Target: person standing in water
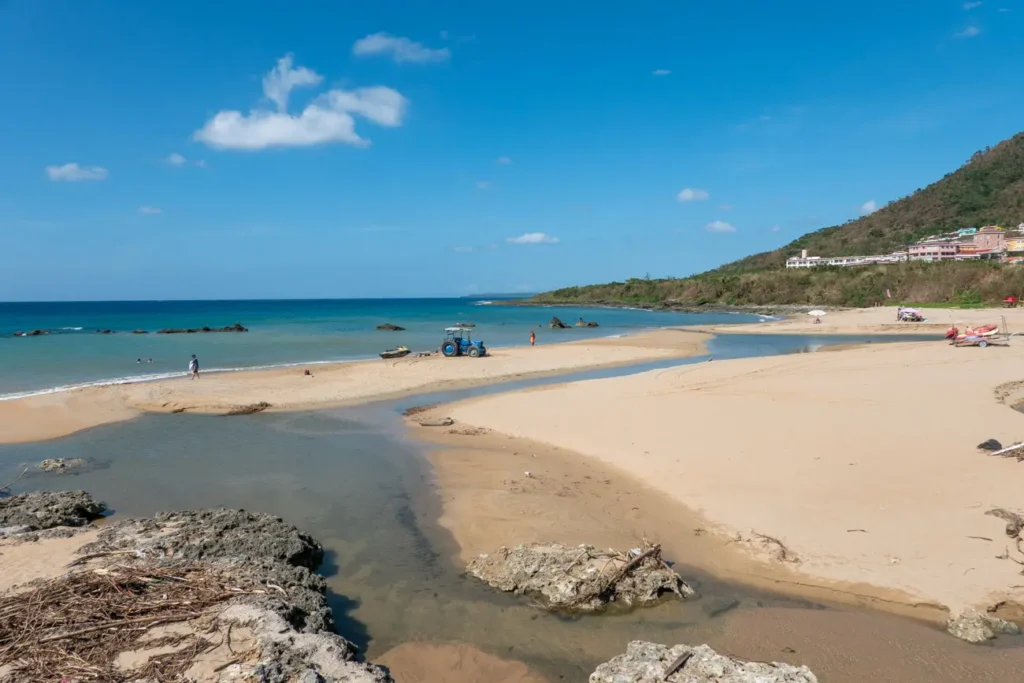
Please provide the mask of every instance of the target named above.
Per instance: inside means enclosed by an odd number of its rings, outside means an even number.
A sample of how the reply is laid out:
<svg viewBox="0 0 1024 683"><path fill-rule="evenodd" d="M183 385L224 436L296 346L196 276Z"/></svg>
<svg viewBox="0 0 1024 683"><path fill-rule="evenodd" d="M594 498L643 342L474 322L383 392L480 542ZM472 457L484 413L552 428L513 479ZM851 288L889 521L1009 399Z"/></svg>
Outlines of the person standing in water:
<svg viewBox="0 0 1024 683"><path fill-rule="evenodd" d="M193 354L189 362L189 370L191 373L191 379L199 379L199 364L197 358L195 354Z"/></svg>
<svg viewBox="0 0 1024 683"><path fill-rule="evenodd" d="M530 338L530 344L531 346L535 346L535 342L536 338L535 333L533 330L531 330L529 340Z"/></svg>

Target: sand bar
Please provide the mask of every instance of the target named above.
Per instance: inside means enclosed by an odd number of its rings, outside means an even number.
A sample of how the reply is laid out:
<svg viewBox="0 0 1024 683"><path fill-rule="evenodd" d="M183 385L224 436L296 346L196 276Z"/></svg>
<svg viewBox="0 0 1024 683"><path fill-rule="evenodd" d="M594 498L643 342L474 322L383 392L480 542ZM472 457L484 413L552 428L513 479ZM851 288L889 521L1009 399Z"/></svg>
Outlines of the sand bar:
<svg viewBox="0 0 1024 683"><path fill-rule="evenodd" d="M572 383L480 398L445 408L461 427L479 427L585 454L631 475L709 519L720 538L741 539L736 545L791 575L794 584L836 583L878 587L915 601L950 607L989 606L1003 599L1024 600L1019 564L997 557L1014 546L1004 535L1004 522L983 513L996 506L1020 511L1024 504L1024 463L980 454L975 445L992 437L1008 444L1024 439L1024 416L1010 407L1019 397L1015 380L1024 380L1024 345L988 349L956 348L939 342L861 347L837 352L722 361L654 371L625 377ZM754 532L780 540L790 551L786 559Z"/></svg>
<svg viewBox="0 0 1024 683"><path fill-rule="evenodd" d="M564 373L587 368L621 365L704 354L707 335L668 329L624 337L492 350L489 357L448 359L437 356L311 366L312 377L303 375L304 367L208 374L194 382L186 377L152 382L93 387L0 402L0 443L26 442L54 438L99 425L128 419L142 412L181 412L222 414L243 406L267 402L273 410L293 410L346 405L428 390L435 391L539 375Z"/></svg>
<svg viewBox="0 0 1024 683"><path fill-rule="evenodd" d="M820 324L814 323L815 318L802 313L787 316L780 320L740 325L724 325L698 326L691 329L712 333L801 334L857 335L874 334L884 335L915 334L935 334L940 337L951 324L958 324L961 329L966 325L999 324L1001 316L1005 317L1009 330L1024 333L1024 308L1006 309L973 309L925 308L917 309L926 320L917 323L897 322L897 306L853 309L834 309L825 308L827 315L823 316Z"/></svg>

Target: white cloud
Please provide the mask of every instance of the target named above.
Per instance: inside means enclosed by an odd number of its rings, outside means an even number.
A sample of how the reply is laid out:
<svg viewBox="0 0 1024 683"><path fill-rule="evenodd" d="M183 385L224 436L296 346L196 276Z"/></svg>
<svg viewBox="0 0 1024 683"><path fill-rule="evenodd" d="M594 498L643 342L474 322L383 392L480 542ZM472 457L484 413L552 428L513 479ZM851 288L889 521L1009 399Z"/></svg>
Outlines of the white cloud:
<svg viewBox="0 0 1024 683"><path fill-rule="evenodd" d="M207 162L204 160L197 160L195 163L196 166L201 168L205 168L207 166Z"/></svg>
<svg viewBox="0 0 1024 683"><path fill-rule="evenodd" d="M162 210L159 208L147 206L141 206L138 211L142 214L152 215L161 214Z"/></svg>
<svg viewBox="0 0 1024 683"><path fill-rule="evenodd" d="M476 186L479 189L484 190L490 188L493 182L485 180L480 180L482 181L477 181Z"/></svg>
<svg viewBox="0 0 1024 683"><path fill-rule="evenodd" d="M685 188L678 193L677 198L678 201L683 202L706 200L710 197L709 193L705 190L692 188Z"/></svg>
<svg viewBox="0 0 1024 683"><path fill-rule="evenodd" d="M164 161L169 164L175 166L179 166L183 165L187 163L187 159L182 155L176 152L170 154Z"/></svg>
<svg viewBox="0 0 1024 683"><path fill-rule="evenodd" d="M975 37L981 34L981 30L978 26L968 26L963 30L954 34L954 38L962 39Z"/></svg>
<svg viewBox="0 0 1024 683"><path fill-rule="evenodd" d="M671 74L671 71L667 69L657 69L652 72L653 75L658 76L666 76Z"/></svg>
<svg viewBox="0 0 1024 683"><path fill-rule="evenodd" d="M554 244L559 242L558 238L542 232L536 232L532 233L528 233L515 237L507 238L506 242L510 244L522 245L537 244Z"/></svg>
<svg viewBox="0 0 1024 683"><path fill-rule="evenodd" d="M291 90L298 87L309 87L318 85L324 80L322 76L305 67L292 68L293 56L289 53L279 59L275 68L265 75L262 82L264 95L277 105L278 111L283 112L287 110L287 104Z"/></svg>
<svg viewBox="0 0 1024 683"><path fill-rule="evenodd" d="M105 180L109 174L107 169L98 166L88 167L81 167L76 163L69 163L59 166L47 166L46 171L50 179L54 181L73 181L96 180Z"/></svg>
<svg viewBox="0 0 1024 683"><path fill-rule="evenodd" d="M720 210L727 211L731 210L733 208L730 204L726 203L724 203L719 205Z"/></svg>
<svg viewBox="0 0 1024 683"><path fill-rule="evenodd" d="M868 215L875 212L877 209L877 205L875 200L871 199L862 204L860 208L861 215Z"/></svg>
<svg viewBox="0 0 1024 683"><path fill-rule="evenodd" d="M781 228L779 225L773 225L771 229L772 232L779 232Z"/></svg>
<svg viewBox="0 0 1024 683"><path fill-rule="evenodd" d="M508 165L512 163L511 158L507 156L503 156L496 159L496 163L504 165Z"/></svg>
<svg viewBox="0 0 1024 683"><path fill-rule="evenodd" d="M709 232L718 233L731 233L736 231L736 228L732 225L726 222L720 220L716 220L705 225L704 229Z"/></svg>
<svg viewBox="0 0 1024 683"><path fill-rule="evenodd" d="M976 0L974 1L963 2L963 9L967 11L974 9L981 6L984 3Z"/></svg>
<svg viewBox="0 0 1024 683"><path fill-rule="evenodd" d="M240 150L258 150L276 147L309 146L330 143L342 143L357 146L368 146L370 142L355 131L355 115L361 116L381 126L392 127L401 125L407 103L406 98L390 87L374 86L350 91L335 89L318 96L298 114L290 114L282 108L292 86L313 84L313 72L303 68L292 69L290 57L286 55L264 79L264 94L278 104L279 110L253 109L247 114L234 110L221 110L192 135L194 139L216 148Z"/></svg>
<svg viewBox="0 0 1024 683"><path fill-rule="evenodd" d="M358 56L389 55L395 63L425 63L446 61L450 56L449 48L432 49L407 38L394 36L383 32L374 34L369 35L355 42L352 50L353 54Z"/></svg>
<svg viewBox="0 0 1024 683"><path fill-rule="evenodd" d="M457 246L459 247L454 247L454 251L457 253L469 253L474 251L474 247L461 246Z"/></svg>

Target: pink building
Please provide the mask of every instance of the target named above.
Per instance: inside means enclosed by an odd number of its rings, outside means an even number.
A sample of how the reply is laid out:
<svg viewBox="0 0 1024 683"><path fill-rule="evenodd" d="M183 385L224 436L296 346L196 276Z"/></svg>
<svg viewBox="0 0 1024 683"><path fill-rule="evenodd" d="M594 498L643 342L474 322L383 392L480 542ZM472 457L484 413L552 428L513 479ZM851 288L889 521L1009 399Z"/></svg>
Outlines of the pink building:
<svg viewBox="0 0 1024 683"><path fill-rule="evenodd" d="M961 243L956 241L937 241L914 244L908 247L909 260L929 261L948 260L955 259L959 253L960 249Z"/></svg>
<svg viewBox="0 0 1024 683"><path fill-rule="evenodd" d="M998 251L1006 250L1006 236L1003 228L996 226L986 226L979 229L973 238L975 247L979 250Z"/></svg>

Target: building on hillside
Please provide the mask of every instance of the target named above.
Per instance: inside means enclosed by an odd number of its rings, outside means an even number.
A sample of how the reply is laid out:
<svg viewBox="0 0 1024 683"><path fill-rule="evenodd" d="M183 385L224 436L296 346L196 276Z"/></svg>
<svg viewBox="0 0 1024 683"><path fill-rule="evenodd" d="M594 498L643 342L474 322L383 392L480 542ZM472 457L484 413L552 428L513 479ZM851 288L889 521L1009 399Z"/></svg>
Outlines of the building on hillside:
<svg viewBox="0 0 1024 683"><path fill-rule="evenodd" d="M1024 252L1024 235L1019 235L1015 236L1007 236L1005 242L1005 249L1007 253Z"/></svg>
<svg viewBox="0 0 1024 683"><path fill-rule="evenodd" d="M828 257L809 256L807 250L802 250L800 256L791 257L786 260L786 268L810 268L820 266L840 266L838 267L865 265L896 263L908 260L908 254L904 250L884 255Z"/></svg>
<svg viewBox="0 0 1024 683"><path fill-rule="evenodd" d="M913 244L908 247L909 260L914 261L929 261L952 260L957 258L960 253L962 243L954 240L939 239L939 240Z"/></svg>
<svg viewBox="0 0 1024 683"><path fill-rule="evenodd" d="M965 228L958 230L950 234L955 234L957 238L962 239L966 237L972 237L978 232L978 228L974 227L969 228Z"/></svg>
<svg viewBox="0 0 1024 683"><path fill-rule="evenodd" d="M981 250L1000 251L1006 249L1006 235L1004 229L998 226L984 226L974 235L973 239L974 245Z"/></svg>

